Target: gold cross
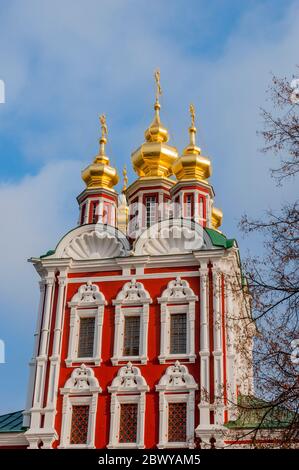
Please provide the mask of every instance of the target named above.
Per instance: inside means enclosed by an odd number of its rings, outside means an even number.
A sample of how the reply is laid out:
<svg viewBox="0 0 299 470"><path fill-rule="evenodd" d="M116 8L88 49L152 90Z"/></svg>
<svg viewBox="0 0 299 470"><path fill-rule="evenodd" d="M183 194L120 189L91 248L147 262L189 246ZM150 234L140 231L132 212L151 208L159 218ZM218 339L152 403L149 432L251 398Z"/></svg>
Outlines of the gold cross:
<svg viewBox="0 0 299 470"><path fill-rule="evenodd" d="M102 114L99 118L101 126L101 138L105 138L108 134L108 130L106 121L106 117L105 114Z"/></svg>
<svg viewBox="0 0 299 470"><path fill-rule="evenodd" d="M157 69L154 74L155 79L156 83L156 101L159 101L159 95L160 97L162 95L162 91L160 83L160 71L161 70Z"/></svg>
<svg viewBox="0 0 299 470"><path fill-rule="evenodd" d="M189 108L191 117L191 127L195 127L195 108L193 104L191 103Z"/></svg>

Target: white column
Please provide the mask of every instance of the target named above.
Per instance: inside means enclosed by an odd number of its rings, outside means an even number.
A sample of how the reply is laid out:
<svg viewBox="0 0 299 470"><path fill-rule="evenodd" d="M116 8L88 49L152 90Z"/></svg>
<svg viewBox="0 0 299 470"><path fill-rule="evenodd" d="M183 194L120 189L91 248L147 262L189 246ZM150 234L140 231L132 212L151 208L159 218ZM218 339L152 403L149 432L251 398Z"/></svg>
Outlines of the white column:
<svg viewBox="0 0 299 470"><path fill-rule="evenodd" d="M160 326L161 329L160 334L160 349L159 362L161 363L165 363L165 358L168 352L167 349L167 340L168 336L167 329L167 315L168 317L167 307L165 302L162 302L160 308L161 321Z"/></svg>
<svg viewBox="0 0 299 470"><path fill-rule="evenodd" d="M210 392L209 365L210 350L209 349L209 313L208 290L208 270L206 265L202 265L200 269L200 349L199 353L200 357L200 383L201 399L199 404L200 422L199 428L203 428L210 425L210 408L209 404L210 400L209 396Z"/></svg>
<svg viewBox="0 0 299 470"><path fill-rule="evenodd" d="M90 203L90 199L87 199L86 204L86 206L84 218L84 222L82 223L87 224L88 224L89 218Z"/></svg>
<svg viewBox="0 0 299 470"><path fill-rule="evenodd" d="M72 307L71 309L70 316L70 326L69 337L68 354L67 358L65 362L67 367L70 367L75 357L75 339L76 323L78 320L76 307Z"/></svg>
<svg viewBox="0 0 299 470"><path fill-rule="evenodd" d="M55 414L57 398L59 373L60 364L61 346L62 328L64 316L65 302L65 293L67 280L65 271L61 271L58 280L59 287L58 292L54 333L52 355L50 358L50 367L48 392L46 412L45 413L45 429L49 428L54 431Z"/></svg>
<svg viewBox="0 0 299 470"><path fill-rule="evenodd" d="M166 443L167 443L168 438L167 433L167 411L168 406L167 401L166 401L164 392L160 392L159 395L159 441L158 448L164 448Z"/></svg>
<svg viewBox="0 0 299 470"><path fill-rule="evenodd" d="M140 449L144 448L144 437L145 425L144 427L145 421L145 411L146 401L145 392L141 392L140 397L139 405L138 405L140 409L139 416L139 435L137 438L138 440L137 445Z"/></svg>
<svg viewBox="0 0 299 470"><path fill-rule="evenodd" d="M26 408L23 414L24 415L23 422L24 427L30 427L30 409L32 405L33 399L34 386L36 369L36 357L38 353L38 350L40 334L42 318L43 309L45 296L45 284L44 280L39 281L40 291L40 296L36 326L34 337L34 345L33 350L32 357L29 363L29 378L26 403Z"/></svg>
<svg viewBox="0 0 299 470"><path fill-rule="evenodd" d="M236 383L235 370L234 363L235 365L234 331L233 329L234 325L233 298L233 290L231 282L229 282L228 275L226 275L225 282L226 325L227 363L227 387L228 409L228 419L232 420L236 419L236 414L237 410L236 405Z"/></svg>
<svg viewBox="0 0 299 470"><path fill-rule="evenodd" d="M114 351L113 356L111 359L113 365L117 365L119 360L119 357L122 355L121 350L123 342L123 333L121 330L123 329L121 323L123 323L122 313L121 310L121 306L117 305L115 309L115 323L114 344Z"/></svg>
<svg viewBox="0 0 299 470"><path fill-rule="evenodd" d="M149 307L148 303L143 305L143 310L141 314L141 332L140 336L141 346L139 354L140 354L141 359L141 363L144 364L147 362L148 358L147 352L148 336L148 329L149 311Z"/></svg>
<svg viewBox="0 0 299 470"><path fill-rule="evenodd" d="M214 345L213 355L214 357L214 389L215 397L214 401L215 407L215 425L222 425L224 421L223 410L223 362L222 339L222 329L221 306L221 273L215 266L213 269L213 323Z"/></svg>
<svg viewBox="0 0 299 470"><path fill-rule="evenodd" d="M51 270L45 278L46 289L43 313L42 325L40 339L39 351L36 360L36 375L35 386L31 419L31 425L30 430L37 430L40 426L41 410L43 406L44 389L46 370L49 334L51 319L51 314L55 280L55 272Z"/></svg>

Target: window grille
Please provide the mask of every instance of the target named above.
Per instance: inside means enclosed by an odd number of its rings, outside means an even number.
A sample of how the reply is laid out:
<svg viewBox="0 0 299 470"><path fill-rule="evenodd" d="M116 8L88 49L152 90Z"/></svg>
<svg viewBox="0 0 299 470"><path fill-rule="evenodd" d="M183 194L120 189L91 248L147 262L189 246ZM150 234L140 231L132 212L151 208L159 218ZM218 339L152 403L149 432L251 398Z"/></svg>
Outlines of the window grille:
<svg viewBox="0 0 299 470"><path fill-rule="evenodd" d="M124 335L124 339L123 356L139 356L140 330L140 316L125 316Z"/></svg>
<svg viewBox="0 0 299 470"><path fill-rule="evenodd" d="M168 403L168 442L186 442L186 435L187 413L187 403Z"/></svg>
<svg viewBox="0 0 299 470"><path fill-rule="evenodd" d="M156 198L153 196L151 196L146 198L146 223L147 228L151 227L156 221Z"/></svg>
<svg viewBox="0 0 299 470"><path fill-rule="evenodd" d="M81 210L81 224L82 226L85 222L86 206L86 204L83 204Z"/></svg>
<svg viewBox="0 0 299 470"><path fill-rule="evenodd" d="M192 194L188 194L186 197L185 208L185 216L189 218L193 217L192 216L193 208L193 196Z"/></svg>
<svg viewBox="0 0 299 470"><path fill-rule="evenodd" d="M80 321L79 337L78 352L78 357L82 358L86 357L91 358L94 354L94 344L95 322L95 317L89 317L87 318L81 318Z"/></svg>
<svg viewBox="0 0 299 470"><path fill-rule="evenodd" d="M187 333L187 320L186 313L180 313L176 314L171 314L170 319L170 354L186 354L186 349L187 343L186 345Z"/></svg>
<svg viewBox="0 0 299 470"><path fill-rule="evenodd" d="M121 404L120 417L119 440L120 443L135 443L137 438L137 432L138 410L138 406L137 402L132 404Z"/></svg>
<svg viewBox="0 0 299 470"><path fill-rule="evenodd" d="M91 223L97 223L99 218L98 211L98 203L96 202L97 203L93 203L92 208L92 218Z"/></svg>
<svg viewBox="0 0 299 470"><path fill-rule="evenodd" d="M86 444L87 442L88 431L89 413L89 405L76 405L72 407L72 418L71 429L70 444Z"/></svg>

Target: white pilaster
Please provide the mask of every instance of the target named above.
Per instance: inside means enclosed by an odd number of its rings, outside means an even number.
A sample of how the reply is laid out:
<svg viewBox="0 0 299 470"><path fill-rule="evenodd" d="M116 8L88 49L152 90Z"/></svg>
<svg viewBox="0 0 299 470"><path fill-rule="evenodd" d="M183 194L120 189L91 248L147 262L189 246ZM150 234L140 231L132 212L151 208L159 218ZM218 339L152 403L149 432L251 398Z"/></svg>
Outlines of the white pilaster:
<svg viewBox="0 0 299 470"><path fill-rule="evenodd" d="M213 267L213 323L214 345L213 355L214 357L214 389L215 397L214 401L215 409L215 425L223 425L224 421L223 406L223 361L222 338L222 329L221 306L221 274L217 267Z"/></svg>
<svg viewBox="0 0 299 470"><path fill-rule="evenodd" d="M33 404L31 410L31 418L30 429L26 432L26 436L30 444L30 448L36 448L38 444L44 396L44 392L46 373L46 369L48 357L49 337L52 313L52 309L54 293L55 279L55 271L52 270L47 273L44 280L46 288L42 319L38 354L36 358L36 370L34 391L33 398Z"/></svg>
<svg viewBox="0 0 299 470"><path fill-rule="evenodd" d="M50 360L50 367L48 391L47 404L45 412L45 423L44 427L54 432L54 426L56 405L57 399L58 387L59 371L60 365L61 345L62 329L64 316L63 315L65 307L65 294L67 282L66 271L61 271L57 281L59 285L56 312L52 353Z"/></svg>
<svg viewBox="0 0 299 470"><path fill-rule="evenodd" d="M26 408L23 414L23 427L30 427L30 409L32 405L33 399L34 388L36 369L36 357L38 353L38 350L40 334L42 318L43 309L45 296L45 284L44 280L39 281L40 291L40 296L36 326L34 337L34 343L32 357L29 363L29 378L27 394L26 403Z"/></svg>
<svg viewBox="0 0 299 470"><path fill-rule="evenodd" d="M209 366L210 351L209 348L209 313L208 290L208 270L206 265L203 265L200 269L200 349L199 353L200 357L200 385L201 397L199 405L200 421L200 427L204 428L210 424L210 408L209 404L210 400L210 389Z"/></svg>

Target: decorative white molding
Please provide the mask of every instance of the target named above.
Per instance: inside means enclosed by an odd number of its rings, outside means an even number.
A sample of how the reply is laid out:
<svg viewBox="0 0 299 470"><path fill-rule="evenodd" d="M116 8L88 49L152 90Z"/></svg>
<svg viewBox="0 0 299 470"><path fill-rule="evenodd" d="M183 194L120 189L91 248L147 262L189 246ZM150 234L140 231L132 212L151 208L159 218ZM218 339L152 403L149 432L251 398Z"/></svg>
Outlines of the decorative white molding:
<svg viewBox="0 0 299 470"><path fill-rule="evenodd" d="M209 237L200 224L183 219L170 219L159 222L146 230L139 236L134 245L134 255L149 255L153 256L169 254L188 253L199 250L214 249L215 247L213 246Z"/></svg>
<svg viewBox="0 0 299 470"><path fill-rule="evenodd" d="M62 421L61 432L59 448L95 448L95 429L98 394L102 392L97 379L94 375L94 371L83 363L81 366L73 370L70 378L66 382L64 387L59 390L63 396ZM77 405L89 405L89 414L87 440L86 444L70 444L72 414L72 407Z"/></svg>
<svg viewBox="0 0 299 470"><path fill-rule="evenodd" d="M130 245L125 235L116 228L109 225L99 224L89 224L80 226L74 229L64 236L57 246L54 254L46 258L47 260L53 258L71 258L75 260L94 259L101 259L128 256L130 253Z"/></svg>
<svg viewBox="0 0 299 470"><path fill-rule="evenodd" d="M72 366L73 363L83 362L94 363L95 365L99 365L101 361L102 337L102 331L104 312L104 308L107 303L104 296L100 291L98 285L94 284L90 281L87 281L87 283L79 287L78 292L76 293L68 304L71 309L70 318L70 332L69 339L68 356L65 362L68 367ZM82 358L78 357L78 346L79 337L80 319L86 317L94 317L95 321L94 340L93 356L89 358Z"/></svg>
<svg viewBox="0 0 299 470"><path fill-rule="evenodd" d="M168 367L165 373L161 378L158 385L156 386L156 390L159 391L159 439L158 448L194 448L194 422L195 400L195 390L199 389L193 377L189 372L187 366L181 365L178 360L174 365ZM168 437L168 417L169 403L187 403L187 409L186 436L186 442L169 442Z"/></svg>
<svg viewBox="0 0 299 470"><path fill-rule="evenodd" d="M111 359L113 365L117 365L122 361L137 361L143 364L147 363L147 354L149 309L149 305L152 301L149 294L145 289L142 283L133 278L132 280L124 284L123 288L118 294L115 300L113 300L113 305L115 305L115 323L114 346L113 356ZM140 316L140 329L139 356L125 356L123 352L125 317L130 316L136 316Z"/></svg>
<svg viewBox="0 0 299 470"><path fill-rule="evenodd" d="M146 399L145 395L149 388L138 367L132 365L129 361L127 365L120 368L117 375L113 380L111 386L107 387L111 395L110 422L110 434L108 447L109 449L120 448L144 448L144 431L145 417ZM119 442L120 419L121 404L136 403L138 407L137 428L137 436L136 443L123 443Z"/></svg>
<svg viewBox="0 0 299 470"><path fill-rule="evenodd" d="M116 238L105 232L100 232L94 231L89 233L85 233L73 239L69 245L63 252L62 257L66 258L81 259L87 259L91 258L94 259L111 258L125 255L125 253L122 245Z"/></svg>
<svg viewBox="0 0 299 470"><path fill-rule="evenodd" d="M163 291L162 295L158 300L161 306L161 342L159 359L160 363L164 363L168 360L183 359L194 363L196 358L194 341L195 337L195 303L198 299L198 298L190 287L188 281L182 280L179 276L176 279L169 282L167 288ZM187 329L186 354L170 354L170 327L171 315L177 313L186 313Z"/></svg>
<svg viewBox="0 0 299 470"><path fill-rule="evenodd" d="M42 311L42 318L39 342L36 359L36 370L32 406L29 411L31 415L30 420L30 427L26 432L26 437L31 448L37 447L41 432L40 425L42 416L41 411L43 407L43 402L45 394L46 368L48 357L49 338L52 315L55 284L55 269L50 269L44 273L45 294ZM52 432L52 439L49 435L44 436L44 447L50 447L55 438ZM45 431L44 429L44 434L49 434Z"/></svg>
<svg viewBox="0 0 299 470"><path fill-rule="evenodd" d="M202 263L199 272L200 270L200 349L199 353L200 357L200 401L199 405L200 425L203 427L210 425L210 405L209 401L210 387L210 377L209 373L210 369L210 356L209 333L209 286L208 269L206 264Z"/></svg>
<svg viewBox="0 0 299 470"><path fill-rule="evenodd" d="M61 394L65 395L66 394L85 394L87 390L91 393L97 392L99 393L102 391L100 387L97 379L94 375L94 370L84 364L81 364L81 366L73 370L70 378L66 382L63 388L60 389Z"/></svg>
<svg viewBox="0 0 299 470"><path fill-rule="evenodd" d="M54 333L52 352L50 359L50 369L48 382L47 399L47 404L45 409L44 428L53 432L53 436L57 436L57 433L55 429L55 418L56 412L55 412L57 400L61 352L61 341L64 317L66 297L67 275L67 270L61 270L58 279L58 292L56 309Z"/></svg>

